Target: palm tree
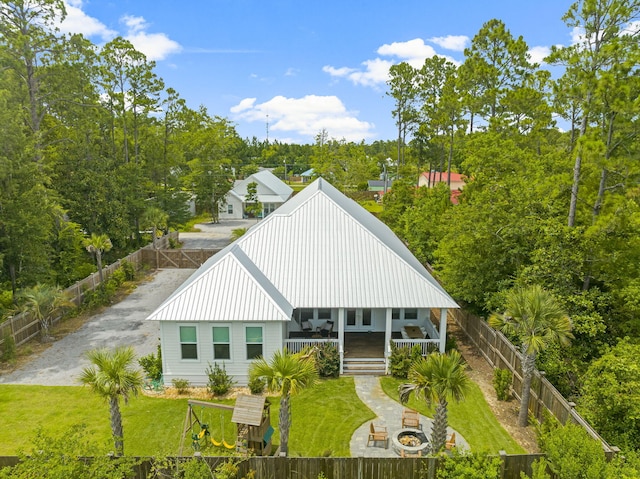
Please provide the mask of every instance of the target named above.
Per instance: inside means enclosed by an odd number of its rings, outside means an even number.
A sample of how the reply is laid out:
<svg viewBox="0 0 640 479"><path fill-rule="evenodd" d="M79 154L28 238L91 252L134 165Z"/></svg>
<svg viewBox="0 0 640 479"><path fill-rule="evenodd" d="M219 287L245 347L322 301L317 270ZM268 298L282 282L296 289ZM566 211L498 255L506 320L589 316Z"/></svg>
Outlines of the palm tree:
<svg viewBox="0 0 640 479"><path fill-rule="evenodd" d="M156 249L156 242L158 229L162 229L166 228L169 215L159 208L157 207L149 207L144 213L142 220L144 227L152 227L152 236L153 248Z"/></svg>
<svg viewBox="0 0 640 479"><path fill-rule="evenodd" d="M86 355L94 366L84 368L79 379L80 383L89 387L96 393L107 400L110 406L110 420L116 455L120 456L124 454L122 418L119 403L121 397L127 403L130 396L138 394L142 388L144 381L142 374L139 370L133 369L132 365L135 359L135 353L131 347L119 347L114 350L102 349L90 350Z"/></svg>
<svg viewBox="0 0 640 479"><path fill-rule="evenodd" d="M75 306L73 302L69 299L69 295L58 288L50 285L39 283L32 287L25 289L20 295L24 301L21 309L25 312L31 313L40 323L43 339L50 339L50 327L53 317L67 309Z"/></svg>
<svg viewBox="0 0 640 479"><path fill-rule="evenodd" d="M92 233L91 238L85 238L85 246L88 252L94 255L96 259L98 271L99 272L100 284L102 284L104 279L102 269L102 253L110 250L112 247L111 241L106 234L100 234Z"/></svg>
<svg viewBox="0 0 640 479"><path fill-rule="evenodd" d="M417 398L423 398L429 406L435 403L436 405L431 434L432 452L437 453L445 446L448 421L448 403L451 398L457 402L462 401L470 384L461 355L457 351L453 350L446 354L436 352L431 354L426 358L422 357L413 362L409 370L408 377L409 383L403 384L399 387L400 401L406 404L412 391Z"/></svg>
<svg viewBox="0 0 640 479"><path fill-rule="evenodd" d="M501 314L496 313L490 316L488 324L492 327L503 332L508 336L515 336L519 340L522 356L522 387L521 402L518 420L518 426L526 427L528 423L528 410L531 385L537 354L551 344L567 345L572 337L571 330L571 321L553 295L537 285L511 290L507 295L505 312Z"/></svg>
<svg viewBox="0 0 640 479"><path fill-rule="evenodd" d="M318 374L313 353L291 353L285 348L275 353L270 363L262 357L251 364L249 374L251 379L261 378L266 381L266 386L269 392L281 394L279 417L280 441L280 450L285 456L288 452L288 442L291 423L290 396L295 394L304 389L312 386L318 381Z"/></svg>

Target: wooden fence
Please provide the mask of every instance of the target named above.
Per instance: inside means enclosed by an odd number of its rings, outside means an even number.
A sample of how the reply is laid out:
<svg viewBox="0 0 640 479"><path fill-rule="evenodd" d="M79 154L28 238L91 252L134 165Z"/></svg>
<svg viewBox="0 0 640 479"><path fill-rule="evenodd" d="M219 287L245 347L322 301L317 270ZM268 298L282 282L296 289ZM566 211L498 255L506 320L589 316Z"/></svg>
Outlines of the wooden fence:
<svg viewBox="0 0 640 479"><path fill-rule="evenodd" d="M474 344L477 349L494 369L505 369L511 372L513 378L512 389L514 395L519 401L521 397L522 383L521 366L522 356L515 346L501 333L493 329L483 319L462 310L448 310L451 316ZM531 388L531 396L529 406L529 412L535 416L540 422L543 418L543 413L546 409L563 424L570 421L583 427L589 435L601 443L607 458L611 458L620 450L616 447L609 445L585 419L581 417L575 409L575 404L566 400L544 376L543 372L535 370Z"/></svg>
<svg viewBox="0 0 640 479"><path fill-rule="evenodd" d="M329 479L382 479L391 478L414 479L435 479L442 458L435 457L419 458L346 458L266 457L251 457L242 459L238 463L239 470L237 477L249 477L250 472L255 470L255 479L287 478L302 479L317 479L321 473ZM538 454L524 455L513 455L501 454L502 464L499 479L520 479L520 471L531 476L531 464L543 455ZM151 476L151 461L147 458L141 458L141 463L137 470L137 479L145 479ZM230 457L201 457L213 469L223 462L230 460ZM17 464L18 457L0 457L0 468ZM173 460L185 461L192 458L184 457ZM169 469L164 477L173 477Z"/></svg>
<svg viewBox="0 0 640 479"><path fill-rule="evenodd" d="M161 268L179 267L186 268L196 268L209 257L218 250L166 250L173 241L178 241L178 232L171 232L156 241L156 250L152 245L148 245L103 268L102 273L105 281L125 262L131 263L139 271L145 263L155 268L159 261L153 261L157 256L155 251L161 251L163 255L170 251L177 257L183 258L172 262L163 262ZM0 324L0 352L5 338L8 336L12 337L17 347L26 343L40 334L41 328L40 322L29 313L19 313ZM95 290L100 284L100 274L96 272L64 290L71 301L77 306L81 305L87 292ZM56 318L52 321L53 325L61 318Z"/></svg>

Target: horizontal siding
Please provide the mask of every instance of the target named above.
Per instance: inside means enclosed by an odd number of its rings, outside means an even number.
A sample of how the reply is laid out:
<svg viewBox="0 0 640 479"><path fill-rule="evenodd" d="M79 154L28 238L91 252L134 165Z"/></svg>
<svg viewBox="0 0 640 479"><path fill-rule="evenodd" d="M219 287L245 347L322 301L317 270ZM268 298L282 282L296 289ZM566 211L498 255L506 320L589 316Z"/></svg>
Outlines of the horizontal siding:
<svg viewBox="0 0 640 479"><path fill-rule="evenodd" d="M212 326L230 326L231 360L223 362L225 369L229 375L233 376L238 386L245 386L248 381L248 369L251 361L246 359L245 326L263 326L263 353L266 358L271 358L275 351L282 349L283 345L283 330L286 326L282 323L266 322L262 323L216 322L183 322L161 321L160 328L163 362L163 371L165 384L170 385L173 379L187 379L194 386L206 386L208 381L206 371L209 365L214 363L213 354ZM182 360L180 347L179 326L193 326L197 327L198 345L198 360ZM218 361L218 365L222 365L222 361Z"/></svg>

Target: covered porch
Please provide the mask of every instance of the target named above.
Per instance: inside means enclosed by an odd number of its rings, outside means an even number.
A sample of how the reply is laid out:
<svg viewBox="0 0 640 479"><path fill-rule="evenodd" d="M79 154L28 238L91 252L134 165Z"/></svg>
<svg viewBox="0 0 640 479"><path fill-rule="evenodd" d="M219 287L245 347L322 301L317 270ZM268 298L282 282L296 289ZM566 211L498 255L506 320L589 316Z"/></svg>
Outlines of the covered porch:
<svg viewBox="0 0 640 479"><path fill-rule="evenodd" d="M340 353L340 374L344 372L345 358L384 358L387 372L391 353L391 340L398 347L420 347L423 357L436 350L441 352L445 351L447 309L385 308L338 308L332 309L306 308L295 310L284 340L285 347L290 351L295 352L324 343L333 343Z"/></svg>

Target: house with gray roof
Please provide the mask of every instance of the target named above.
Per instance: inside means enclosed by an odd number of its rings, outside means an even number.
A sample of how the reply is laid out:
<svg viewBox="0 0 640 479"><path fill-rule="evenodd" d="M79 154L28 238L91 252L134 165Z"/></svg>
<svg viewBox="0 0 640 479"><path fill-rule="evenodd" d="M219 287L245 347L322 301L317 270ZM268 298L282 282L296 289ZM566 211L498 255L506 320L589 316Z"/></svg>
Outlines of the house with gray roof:
<svg viewBox="0 0 640 479"><path fill-rule="evenodd" d="M175 378L188 379L193 385L205 385L208 379L205 371L209 364L218 363L241 385L247 384L249 364L260 355L269 359L274 352L285 347L292 352L326 341L334 344L340 353L341 373L349 371L361 359L355 339L365 340L370 361L382 364L381 373L387 371L392 341L401 346L419 345L424 354L445 348L447 310L459 307L456 303L388 227L354 201L320 177L264 219L253 226L243 236L209 259L146 320L159 321L164 375L167 382Z"/></svg>
<svg viewBox="0 0 640 479"><path fill-rule="evenodd" d="M291 197L293 190L290 186L283 182L270 171L265 169L253 174L242 180L235 181L233 188L226 194L226 201L219 213L219 219L239 219L247 217L246 206L247 192L247 186L252 183L256 183L257 200L262 204L262 212L257 216L264 218L274 211Z"/></svg>

